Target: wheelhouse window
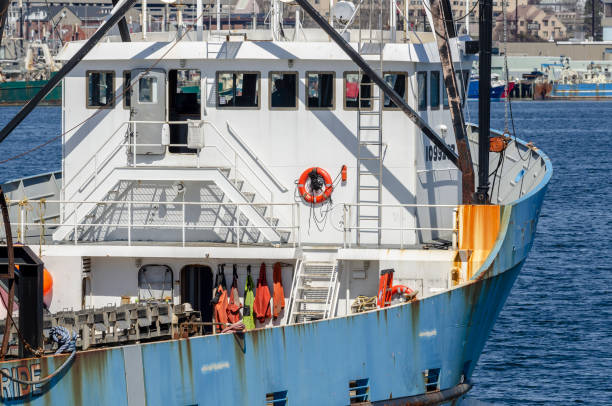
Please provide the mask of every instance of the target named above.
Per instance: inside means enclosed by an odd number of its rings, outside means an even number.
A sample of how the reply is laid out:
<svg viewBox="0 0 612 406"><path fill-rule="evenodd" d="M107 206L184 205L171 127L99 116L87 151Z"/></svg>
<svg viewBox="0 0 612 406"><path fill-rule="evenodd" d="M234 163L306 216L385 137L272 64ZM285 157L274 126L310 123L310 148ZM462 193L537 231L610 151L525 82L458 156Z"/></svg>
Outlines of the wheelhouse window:
<svg viewBox="0 0 612 406"><path fill-rule="evenodd" d="M404 99L406 91L406 74L404 73L389 72L384 74L384 79L387 84L394 89L394 91ZM398 107L386 94L384 97L384 108L391 109L397 109Z"/></svg>
<svg viewBox="0 0 612 406"><path fill-rule="evenodd" d="M335 94L334 89L334 78L335 76L333 72L306 72L306 94L307 102L306 107L309 109L334 109L334 98Z"/></svg>
<svg viewBox="0 0 612 406"><path fill-rule="evenodd" d="M87 108L112 108L114 103L114 81L115 73L111 71L88 71L86 75L88 83L87 90Z"/></svg>
<svg viewBox="0 0 612 406"><path fill-rule="evenodd" d="M270 72L269 79L270 109L274 110L293 109L297 109L298 89L298 76L297 72Z"/></svg>
<svg viewBox="0 0 612 406"><path fill-rule="evenodd" d="M344 109L357 109L360 103L361 108L369 109L372 105L371 99L372 89L372 82L368 75L362 74L360 81L359 72L344 72Z"/></svg>
<svg viewBox="0 0 612 406"><path fill-rule="evenodd" d="M157 78L152 76L144 76L139 79L138 96L138 103L157 103L157 97L158 99L157 90L158 89L157 82Z"/></svg>
<svg viewBox="0 0 612 406"><path fill-rule="evenodd" d="M217 72L217 108L259 108L260 93L259 80L260 74L257 72Z"/></svg>
<svg viewBox="0 0 612 406"><path fill-rule="evenodd" d="M127 109L131 108L131 97L132 93L131 84L131 71L124 71L123 74L123 95L122 93L123 101L123 107Z"/></svg>
<svg viewBox="0 0 612 406"><path fill-rule="evenodd" d="M427 97L427 72L417 72L417 78L418 100L418 109L423 111L427 109L428 102Z"/></svg>
<svg viewBox="0 0 612 406"><path fill-rule="evenodd" d="M442 102L444 110L449 108L449 104L448 93L444 82L444 78L442 76L441 80ZM460 83L459 86L461 86Z"/></svg>
<svg viewBox="0 0 612 406"><path fill-rule="evenodd" d="M432 109L439 109L440 105L440 71L432 71L430 74L430 105Z"/></svg>

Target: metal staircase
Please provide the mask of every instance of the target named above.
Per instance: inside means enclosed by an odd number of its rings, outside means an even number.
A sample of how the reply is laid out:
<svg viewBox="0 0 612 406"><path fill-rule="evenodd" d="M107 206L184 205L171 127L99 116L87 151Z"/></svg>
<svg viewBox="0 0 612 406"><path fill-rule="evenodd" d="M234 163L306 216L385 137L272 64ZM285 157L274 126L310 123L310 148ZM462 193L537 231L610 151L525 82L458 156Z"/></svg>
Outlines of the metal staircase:
<svg viewBox="0 0 612 406"><path fill-rule="evenodd" d="M383 142L382 137L384 94L369 77L364 83L364 73L360 69L357 115L358 122L357 127L357 184L356 239L357 245L364 244L373 244L380 245L381 239L382 210L380 205L382 201ZM375 69L380 76L384 76L383 67L383 53L384 45L381 29L379 42L374 42L371 27L367 41L362 42L361 24L360 26L359 39L359 53L364 56L371 55L376 55L378 60L367 59L376 65ZM382 21L378 22L382 28Z"/></svg>
<svg viewBox="0 0 612 406"><path fill-rule="evenodd" d="M288 323L296 323L319 320L329 318L334 316L336 310L339 287L338 277L339 265L338 261L315 262L313 261L299 261L292 286L291 301L288 319Z"/></svg>

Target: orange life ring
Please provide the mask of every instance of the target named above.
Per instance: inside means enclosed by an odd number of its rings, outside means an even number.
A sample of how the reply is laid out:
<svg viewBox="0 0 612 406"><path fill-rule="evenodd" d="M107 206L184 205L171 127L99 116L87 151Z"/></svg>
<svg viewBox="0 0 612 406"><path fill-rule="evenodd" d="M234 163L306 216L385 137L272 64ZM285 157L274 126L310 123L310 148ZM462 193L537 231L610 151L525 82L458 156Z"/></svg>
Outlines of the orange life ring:
<svg viewBox="0 0 612 406"><path fill-rule="evenodd" d="M330 198L333 191L333 182L331 177L328 172L321 168L317 167L311 167L303 172L300 177L298 183L298 192L307 203L317 204L323 202L329 198ZM311 174L317 175L323 178L325 188L321 194L315 195L306 190L306 182Z"/></svg>
<svg viewBox="0 0 612 406"><path fill-rule="evenodd" d="M391 293L393 297L394 296L398 294L407 294L409 295L413 293L413 290L410 288L406 286L402 285L396 285L392 287Z"/></svg>

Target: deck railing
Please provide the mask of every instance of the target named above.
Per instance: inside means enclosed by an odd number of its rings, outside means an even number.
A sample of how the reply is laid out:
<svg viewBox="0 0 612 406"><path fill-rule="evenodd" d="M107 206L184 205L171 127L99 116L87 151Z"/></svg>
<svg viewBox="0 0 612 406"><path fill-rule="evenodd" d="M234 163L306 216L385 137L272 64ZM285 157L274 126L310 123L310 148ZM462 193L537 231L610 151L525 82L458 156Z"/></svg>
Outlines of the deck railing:
<svg viewBox="0 0 612 406"><path fill-rule="evenodd" d="M56 222L46 223L40 220L28 221L26 213L28 209L26 204L11 201L11 205L19 204L20 208L19 220L12 223L18 228L18 235L26 236L29 227L35 227L48 229L66 226L72 228L72 233L66 241L75 244L86 242L96 242L109 241L105 239L87 239L88 232L97 228L109 228L115 230L125 229L127 233L124 240L116 238L110 241L124 241L130 246L136 241L147 241L165 243L175 243L185 246L190 243L220 242L203 240L197 236L191 239L187 236L187 230L227 230L231 235L232 244L240 247L246 237L247 242L254 243L263 243L249 234L261 229L273 229L278 233L289 232L289 238L286 242L280 241L263 241L270 244L296 247L301 245L300 234L300 205L296 203L277 203L273 206L283 206L291 210L291 225L255 225L241 216L243 207L269 207L270 203L197 202L189 201L144 201L124 200L84 201L42 200L28 200L29 205L58 203L63 205L74 206L75 215L70 222ZM160 206L178 206L178 210L172 210L173 217L180 216L180 221L176 222L168 221L161 221L153 222L148 220L136 221L134 217L136 210L143 212L159 209ZM118 217L116 221L97 222L95 216L92 222L77 221L100 206L109 207L119 211L118 215L110 217ZM160 239L156 240L151 238L152 234L146 238L134 238L134 232L139 229L162 230L171 230L180 231L180 237L167 240ZM201 220L191 223L186 220L186 214L190 207L197 207L203 210L213 210L217 212L211 221ZM235 212L231 214L231 224L219 223L218 212L221 208L235 208ZM103 213L97 217L107 217Z"/></svg>
<svg viewBox="0 0 612 406"><path fill-rule="evenodd" d="M449 235L451 247L456 248L458 235L457 216L458 206L441 204L394 204L360 203L345 204L343 212L343 226L344 238L343 243L345 248L356 246L356 233L361 232L381 233L382 242L381 246L397 246L401 249L422 242L418 235L420 233L432 233ZM383 223L380 227L367 225L363 226L356 226L356 215L358 207L362 209L373 208L380 208L383 213ZM418 217L417 210L443 211L446 218L439 221L445 225L429 227L418 226ZM391 243L386 237L398 239ZM409 233L414 237L409 239ZM366 241L363 245L368 245Z"/></svg>

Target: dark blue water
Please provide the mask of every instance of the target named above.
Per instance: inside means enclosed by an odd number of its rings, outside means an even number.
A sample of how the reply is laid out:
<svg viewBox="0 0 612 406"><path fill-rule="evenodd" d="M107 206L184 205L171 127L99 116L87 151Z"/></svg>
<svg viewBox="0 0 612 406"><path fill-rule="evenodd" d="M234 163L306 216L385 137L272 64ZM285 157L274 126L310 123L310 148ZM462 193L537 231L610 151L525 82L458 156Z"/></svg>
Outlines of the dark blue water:
<svg viewBox="0 0 612 406"><path fill-rule="evenodd" d="M611 241L612 221L612 102L514 102L514 114L519 137L533 142L551 157L554 168L554 174L545 201L534 247L489 339L473 377L475 386L469 396L472 404L537 405L560 404L612 405L612 245ZM60 130L61 114L59 108L45 107L36 110L0 147L0 160L23 151L58 134ZM58 140L25 158L0 166L0 181L56 170L61 168L61 146ZM493 105L493 128L504 128L503 103ZM0 123L6 123L18 109L0 107ZM470 103L471 120L476 121L476 104Z"/></svg>
<svg viewBox="0 0 612 406"><path fill-rule="evenodd" d="M544 204L533 249L494 328L473 376L475 386L469 397L488 403L514 405L584 404L591 405L612 405L612 235L612 102L514 102L513 107L518 136L533 142L551 157L554 172ZM504 129L503 102L493 105L492 127ZM474 121L478 105L470 104Z"/></svg>

